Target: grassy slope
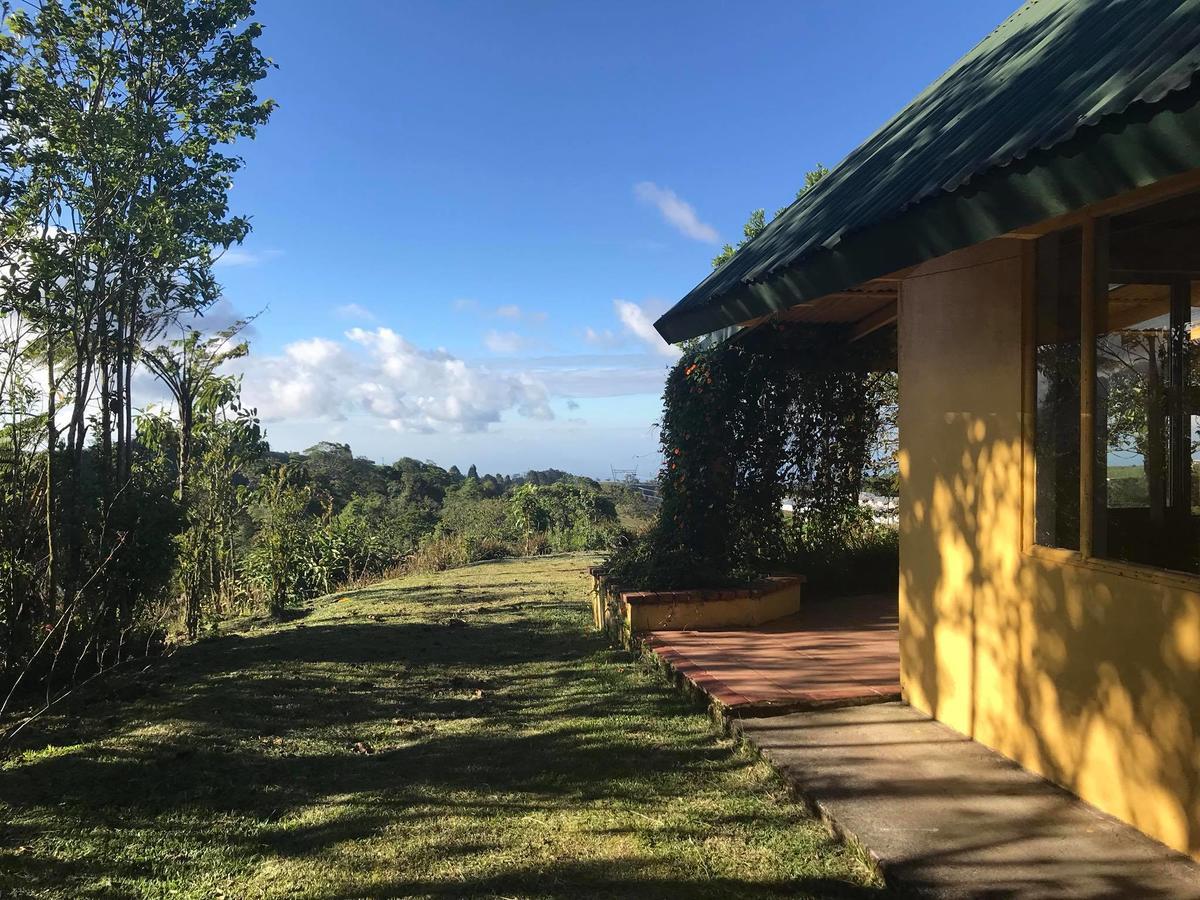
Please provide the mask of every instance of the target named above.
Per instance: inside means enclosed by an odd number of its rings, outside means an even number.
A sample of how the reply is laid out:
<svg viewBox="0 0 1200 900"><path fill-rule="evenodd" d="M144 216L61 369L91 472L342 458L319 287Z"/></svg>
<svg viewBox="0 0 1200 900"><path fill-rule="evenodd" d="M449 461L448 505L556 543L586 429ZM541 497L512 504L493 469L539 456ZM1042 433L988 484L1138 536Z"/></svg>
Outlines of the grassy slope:
<svg viewBox="0 0 1200 900"><path fill-rule="evenodd" d="M0 767L0 896L273 897L477 896L532 897L874 896L865 869L792 804L767 768L712 733L708 721L657 679L589 633L583 557L495 563L392 582L317 602L292 623L254 627L200 643L91 702L79 716L50 720Z"/></svg>

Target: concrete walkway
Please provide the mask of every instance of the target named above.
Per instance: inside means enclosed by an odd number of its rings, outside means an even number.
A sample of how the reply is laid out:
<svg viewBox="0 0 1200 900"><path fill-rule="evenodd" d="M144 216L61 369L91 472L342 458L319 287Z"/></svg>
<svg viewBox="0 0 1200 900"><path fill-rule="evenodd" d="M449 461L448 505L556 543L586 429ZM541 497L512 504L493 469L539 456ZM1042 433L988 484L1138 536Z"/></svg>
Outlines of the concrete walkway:
<svg viewBox="0 0 1200 900"><path fill-rule="evenodd" d="M646 641L652 651L729 712L742 717L840 705L879 702L900 697L897 610L895 594L840 598L809 603L800 614L780 619L755 628L702 631L664 631L652 633Z"/></svg>
<svg viewBox="0 0 1200 900"><path fill-rule="evenodd" d="M733 727L755 746L838 831L865 847L877 861L888 882L939 898L1200 898L1200 867L1009 761L899 702L733 721Z"/></svg>

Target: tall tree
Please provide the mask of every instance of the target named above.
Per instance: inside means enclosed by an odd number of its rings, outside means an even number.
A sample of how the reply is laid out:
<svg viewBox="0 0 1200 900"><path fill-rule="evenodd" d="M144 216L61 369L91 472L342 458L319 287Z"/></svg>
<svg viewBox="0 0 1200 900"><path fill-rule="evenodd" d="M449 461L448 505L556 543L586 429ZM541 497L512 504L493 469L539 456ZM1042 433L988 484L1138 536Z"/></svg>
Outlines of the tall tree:
<svg viewBox="0 0 1200 900"><path fill-rule="evenodd" d="M255 46L262 29L251 21L254 0L37 0L6 15L5 27L12 70L4 123L14 175L4 234L18 263L0 275L0 289L39 329L48 371L47 394L52 406L64 400L63 412L46 417L46 444L53 449L63 440L63 472L48 476L50 495L63 487L63 531L69 549L69 585L79 584L85 508L82 484L85 448L94 439L102 515L130 481L134 420L130 385L141 347L178 317L204 310L220 293L212 274L214 253L245 238L250 223L229 211L227 194L241 160L227 149L236 139L252 137L272 112L273 101L259 99L254 87L272 65Z"/></svg>
<svg viewBox="0 0 1200 900"><path fill-rule="evenodd" d="M242 161L230 149L268 120L274 104L257 96L256 86L272 65L256 46L262 29L251 20L255 0L25 0L16 8L0 0L0 316L17 319L31 330L18 352L41 371L44 410L26 421L36 423L43 476L35 515L44 523L44 539L24 551L38 575L26 602L34 620L52 625L41 646L65 646L69 634L98 657L116 652L139 606L156 590L148 573L169 566L169 552L134 560L132 548L163 539L166 519L134 478L135 442L131 382L143 349L180 318L201 312L220 295L212 270L215 256L247 235L250 222L229 210L228 192Z"/></svg>
<svg viewBox="0 0 1200 900"><path fill-rule="evenodd" d="M739 249L763 231L768 223L764 208L753 210L743 228L744 238L735 246L726 242L719 254L712 261L713 269L718 268L733 257ZM799 200L804 194L828 174L829 170L819 162L816 167L805 174L803 186L796 193L795 200ZM781 207L772 218L776 218L790 207Z"/></svg>

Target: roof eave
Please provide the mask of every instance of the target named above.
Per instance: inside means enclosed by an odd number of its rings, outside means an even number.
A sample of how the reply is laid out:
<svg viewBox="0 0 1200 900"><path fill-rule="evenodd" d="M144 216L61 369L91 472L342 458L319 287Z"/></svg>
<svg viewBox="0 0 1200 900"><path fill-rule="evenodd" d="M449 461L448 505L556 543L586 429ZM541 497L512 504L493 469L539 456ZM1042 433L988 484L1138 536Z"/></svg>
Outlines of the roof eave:
<svg viewBox="0 0 1200 900"><path fill-rule="evenodd" d="M846 236L832 249L819 250L761 282L741 284L736 290L712 297L703 305L676 305L655 322L655 329L672 344L756 319L948 253L1081 208L1200 167L1200 93L1194 85L1155 104L1138 104L1089 128L1082 129L1070 140L979 176L953 192L936 195L879 224Z"/></svg>

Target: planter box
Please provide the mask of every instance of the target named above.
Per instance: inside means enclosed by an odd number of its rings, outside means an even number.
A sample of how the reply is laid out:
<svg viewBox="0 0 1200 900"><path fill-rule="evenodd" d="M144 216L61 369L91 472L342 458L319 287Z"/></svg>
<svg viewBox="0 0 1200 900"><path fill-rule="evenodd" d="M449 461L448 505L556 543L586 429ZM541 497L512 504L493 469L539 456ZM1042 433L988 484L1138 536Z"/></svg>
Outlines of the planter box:
<svg viewBox="0 0 1200 900"><path fill-rule="evenodd" d="M804 576L774 577L744 588L623 592L616 586L609 583L602 567L594 567L589 571L593 578L593 615L595 627L627 647L635 643L639 635L650 631L718 629L752 627L799 612Z"/></svg>

